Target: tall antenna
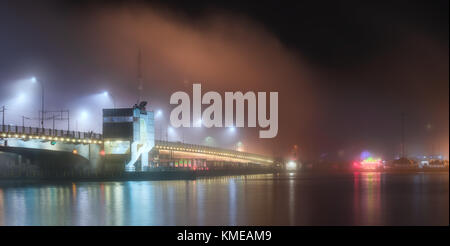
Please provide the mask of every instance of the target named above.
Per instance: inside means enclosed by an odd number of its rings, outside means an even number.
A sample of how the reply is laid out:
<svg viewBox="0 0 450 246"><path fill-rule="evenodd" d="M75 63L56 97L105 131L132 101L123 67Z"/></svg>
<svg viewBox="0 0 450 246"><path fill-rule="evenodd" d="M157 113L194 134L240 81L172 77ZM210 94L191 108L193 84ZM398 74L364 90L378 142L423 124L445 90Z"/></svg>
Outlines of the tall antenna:
<svg viewBox="0 0 450 246"><path fill-rule="evenodd" d="M142 98L143 85L142 74L141 66L142 64L141 49L139 49L137 60L138 69L137 73L138 85L138 99L137 103L139 104Z"/></svg>
<svg viewBox="0 0 450 246"><path fill-rule="evenodd" d="M403 112L401 115L401 157L404 158L405 158L405 131L404 122L405 116Z"/></svg>

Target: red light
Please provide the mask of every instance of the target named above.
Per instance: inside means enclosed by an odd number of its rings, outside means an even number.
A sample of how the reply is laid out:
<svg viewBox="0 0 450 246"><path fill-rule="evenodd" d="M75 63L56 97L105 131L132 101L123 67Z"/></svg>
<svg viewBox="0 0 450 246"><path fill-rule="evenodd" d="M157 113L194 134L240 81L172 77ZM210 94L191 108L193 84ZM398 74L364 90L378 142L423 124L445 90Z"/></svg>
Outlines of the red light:
<svg viewBox="0 0 450 246"><path fill-rule="evenodd" d="M101 150L100 153L101 156L105 156L105 151L103 150Z"/></svg>

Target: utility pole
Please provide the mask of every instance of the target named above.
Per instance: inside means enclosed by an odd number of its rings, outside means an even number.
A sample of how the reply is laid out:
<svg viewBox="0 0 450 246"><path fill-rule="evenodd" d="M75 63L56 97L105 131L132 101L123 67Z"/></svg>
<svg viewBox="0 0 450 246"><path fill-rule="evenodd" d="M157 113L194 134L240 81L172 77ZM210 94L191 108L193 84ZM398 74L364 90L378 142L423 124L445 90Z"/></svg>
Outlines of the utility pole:
<svg viewBox="0 0 450 246"><path fill-rule="evenodd" d="M67 120L67 125L68 123L67 127L68 125L67 134L69 134L70 128L70 110L67 110L68 117Z"/></svg>
<svg viewBox="0 0 450 246"><path fill-rule="evenodd" d="M24 116L22 116L22 123L23 133L25 133L25 120L32 120L34 119Z"/></svg>
<svg viewBox="0 0 450 246"><path fill-rule="evenodd" d="M35 79L37 80L41 87L41 108L40 119L41 119L40 121L42 130L44 133L44 120L45 116L44 101L44 85L42 81Z"/></svg>
<svg viewBox="0 0 450 246"><path fill-rule="evenodd" d="M4 130L5 122L5 110L6 110L5 106L2 106L2 111L1 109L2 115L2 132L6 131Z"/></svg>
<svg viewBox="0 0 450 246"><path fill-rule="evenodd" d="M61 109L63 110L52 111L48 111L45 113L49 114L53 114L53 116L47 119L53 119L53 121L66 121L67 119L67 134L69 134L70 128L70 112L69 110L65 110ZM55 122L53 122L53 125L55 125ZM53 129L55 129L55 126L53 126Z"/></svg>
<svg viewBox="0 0 450 246"><path fill-rule="evenodd" d="M45 115L44 106L44 86L42 82L40 82L42 90L42 104L41 102L42 106L41 104L42 110L42 112L41 125L44 133L44 113Z"/></svg>
<svg viewBox="0 0 450 246"><path fill-rule="evenodd" d="M52 118L53 122L52 131L52 135L54 135L55 129L55 115L53 115Z"/></svg>

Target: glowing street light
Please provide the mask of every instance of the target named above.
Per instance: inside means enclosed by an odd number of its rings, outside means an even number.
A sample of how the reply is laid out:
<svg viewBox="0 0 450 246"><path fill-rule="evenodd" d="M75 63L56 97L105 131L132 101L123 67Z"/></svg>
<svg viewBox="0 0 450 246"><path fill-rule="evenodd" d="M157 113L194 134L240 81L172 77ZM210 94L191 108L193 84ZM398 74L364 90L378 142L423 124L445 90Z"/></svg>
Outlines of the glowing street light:
<svg viewBox="0 0 450 246"><path fill-rule="evenodd" d="M88 118L88 112L84 110L83 110L80 115L81 119L84 120Z"/></svg>
<svg viewBox="0 0 450 246"><path fill-rule="evenodd" d="M155 116L155 118L161 118L163 114L162 110L157 110Z"/></svg>
<svg viewBox="0 0 450 246"><path fill-rule="evenodd" d="M89 118L89 114L88 111L84 110L81 110L79 113L78 117L76 117L75 122L75 127L76 131L77 131L81 130L78 127L78 123L80 122L83 126L84 124L88 119Z"/></svg>
<svg viewBox="0 0 450 246"><path fill-rule="evenodd" d="M116 105L115 100L111 93L107 92L109 91L104 91L103 94L103 96L107 98L111 98L111 100L113 103L113 108L116 108Z"/></svg>

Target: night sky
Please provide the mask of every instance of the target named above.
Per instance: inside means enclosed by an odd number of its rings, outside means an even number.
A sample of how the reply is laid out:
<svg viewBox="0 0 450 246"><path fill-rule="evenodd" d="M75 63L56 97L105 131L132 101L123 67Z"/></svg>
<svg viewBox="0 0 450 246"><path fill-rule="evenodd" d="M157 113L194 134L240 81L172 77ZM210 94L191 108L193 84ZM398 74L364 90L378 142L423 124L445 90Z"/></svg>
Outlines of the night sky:
<svg viewBox="0 0 450 246"><path fill-rule="evenodd" d="M101 131L101 107L112 107L110 101L101 100L100 95L105 89L113 95L118 106L129 107L135 103L137 96L137 53L141 49L145 99L149 101L150 109L163 109L165 118L157 122L157 138L160 125L166 124L170 110L169 99L171 94L180 90L190 92L192 83L201 83L204 91L279 91L279 135L273 139L258 139L258 129L239 129L235 135L229 135L222 129L193 129L177 130L177 137L184 135L187 142L201 143L206 136L213 136L221 147L229 147L241 140L247 151L285 156L294 144L298 144L302 160L331 159L349 160L366 150L385 158L394 158L400 152L400 114L405 113L407 151L408 155L449 154L449 36L448 1L396 1L392 3L376 1L364 1L325 2L285 4L264 1L244 4L234 1L228 3L169 1L22 1L3 0L0 4L0 104L8 106L7 123L22 124L21 115L36 117L40 103L38 90L25 81L33 75L46 82L46 108L51 110L70 109L75 123L80 130ZM89 112L89 120L75 120L84 111ZM38 122L30 120L27 124L36 126Z"/></svg>

